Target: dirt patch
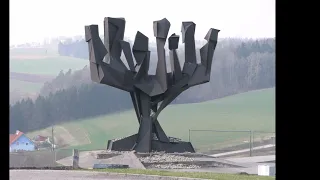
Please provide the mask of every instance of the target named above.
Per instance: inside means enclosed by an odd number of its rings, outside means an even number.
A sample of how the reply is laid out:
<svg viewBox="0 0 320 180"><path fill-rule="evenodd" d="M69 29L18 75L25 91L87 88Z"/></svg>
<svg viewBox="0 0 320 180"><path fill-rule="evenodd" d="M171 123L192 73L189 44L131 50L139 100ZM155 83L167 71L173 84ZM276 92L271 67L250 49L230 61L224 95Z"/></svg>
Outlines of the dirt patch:
<svg viewBox="0 0 320 180"><path fill-rule="evenodd" d="M12 79L24 81L38 83L44 83L48 81L50 81L56 77L51 75L46 75L32 74L24 73L10 72L10 79Z"/></svg>
<svg viewBox="0 0 320 180"><path fill-rule="evenodd" d="M81 145L88 144L85 140L84 143L80 141L78 141L78 139L74 137L74 136L71 132L70 134L70 130L67 130L65 127L61 126L56 126L56 128L59 128L64 132L66 133L62 134L60 139L65 142L65 145L76 146Z"/></svg>

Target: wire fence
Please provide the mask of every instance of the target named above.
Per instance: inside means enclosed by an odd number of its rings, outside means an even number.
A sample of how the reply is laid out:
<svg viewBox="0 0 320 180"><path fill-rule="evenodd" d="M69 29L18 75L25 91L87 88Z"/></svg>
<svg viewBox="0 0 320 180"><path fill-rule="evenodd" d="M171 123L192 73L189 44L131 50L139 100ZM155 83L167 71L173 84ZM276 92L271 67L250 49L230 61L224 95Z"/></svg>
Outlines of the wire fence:
<svg viewBox="0 0 320 180"><path fill-rule="evenodd" d="M270 155L275 154L275 132L258 131L248 130L196 130L190 129L188 134L189 140L193 145L196 151L199 152L208 154L213 155L217 157L240 156L249 156L266 155Z"/></svg>

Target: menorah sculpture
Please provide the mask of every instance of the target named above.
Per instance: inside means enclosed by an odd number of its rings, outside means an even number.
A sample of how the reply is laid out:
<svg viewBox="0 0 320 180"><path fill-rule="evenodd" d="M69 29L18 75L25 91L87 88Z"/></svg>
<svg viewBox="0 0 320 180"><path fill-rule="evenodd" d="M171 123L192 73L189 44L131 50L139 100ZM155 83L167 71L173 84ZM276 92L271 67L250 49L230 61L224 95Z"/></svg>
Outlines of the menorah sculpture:
<svg viewBox="0 0 320 180"><path fill-rule="evenodd" d="M153 22L154 35L156 38L158 61L155 75L148 75L150 59L150 52L148 49L148 37L138 31L133 44L132 51L129 43L123 40L125 28L125 18L112 18L108 17L104 19L104 43L100 40L98 29L98 25L93 25L85 26L85 37L89 47L90 69L91 77L92 81L111 86L129 92L131 97L138 121L139 125L139 129L138 133L121 139L109 140L107 149L118 151L127 151L134 150L138 152L164 151L167 152L196 152L190 142L176 141L166 135L159 123L157 118L160 112L176 98L180 94L184 91L193 86L209 82L213 56L216 45L219 30L211 28L205 37L207 43L200 49L201 63L197 64L196 57L194 34L196 25L192 22L182 22L182 41L185 45L185 61L182 71L178 58L177 52L179 41L179 35L173 34L168 38L169 44L171 67L172 72L167 72L166 65L166 57L164 48L170 27L170 22L165 18L161 20ZM122 51L126 59L128 68L120 58Z"/></svg>

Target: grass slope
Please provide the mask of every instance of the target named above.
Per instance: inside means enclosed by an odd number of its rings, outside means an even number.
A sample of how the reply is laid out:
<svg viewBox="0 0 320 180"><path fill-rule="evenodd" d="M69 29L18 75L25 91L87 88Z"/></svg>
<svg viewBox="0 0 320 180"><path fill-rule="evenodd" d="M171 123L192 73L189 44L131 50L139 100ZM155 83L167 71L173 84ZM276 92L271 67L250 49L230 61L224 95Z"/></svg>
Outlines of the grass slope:
<svg viewBox="0 0 320 180"><path fill-rule="evenodd" d="M85 66L89 64L87 60L70 57L62 56L49 56L45 57L36 59L28 58L24 59L11 57L10 60L10 72L26 73L33 74L55 75L59 75L58 74L61 70L68 71L69 69L76 70L81 69Z"/></svg>
<svg viewBox="0 0 320 180"><path fill-rule="evenodd" d="M36 98L41 89L43 85L43 83L39 83L33 82L24 81L13 79L11 78L9 82L10 86L10 104L13 104L23 98L29 98L33 99Z"/></svg>
<svg viewBox="0 0 320 180"><path fill-rule="evenodd" d="M275 88L247 92L211 101L191 104L171 105L166 108L159 116L159 121L168 136L178 137L188 141L188 135L189 129L205 129L228 130L246 130L271 131L275 131ZM108 139L122 137L137 133L138 129L138 124L134 111L130 110L125 112L104 116L81 120L59 125L64 127L76 139L86 139L84 143L79 142L77 148L84 150L103 149L106 147ZM195 132L191 131L191 141L196 149L205 149L223 146L227 144L237 144L249 139L249 133L238 133L226 132L222 133L214 132ZM89 140L84 137L89 137L91 143L87 144ZM36 131L31 134L37 134Z"/></svg>
<svg viewBox="0 0 320 180"><path fill-rule="evenodd" d="M75 70L81 69L88 64L87 60L70 57L63 56L59 56L58 53L52 50L44 48L15 48L10 50L10 72L18 74L19 76L10 77L10 91L11 99L19 100L24 97L36 96L38 93L43 83L30 83L30 77L32 81L43 79L45 79L50 75L54 77L58 75L61 70L65 72L70 69ZM21 76L21 75L25 74L25 76Z"/></svg>
<svg viewBox="0 0 320 180"><path fill-rule="evenodd" d="M233 174L216 173L206 172L180 172L153 170L145 169L147 170L135 169L104 169L102 170L90 170L88 171L108 172L114 173L135 174L153 175L164 176L175 177L196 178L206 179L223 180L274 180L275 178L276 177L268 176L247 175Z"/></svg>
<svg viewBox="0 0 320 180"><path fill-rule="evenodd" d="M56 50L45 48L14 48L10 49L10 57L17 57L30 56L47 56L58 55L58 52Z"/></svg>

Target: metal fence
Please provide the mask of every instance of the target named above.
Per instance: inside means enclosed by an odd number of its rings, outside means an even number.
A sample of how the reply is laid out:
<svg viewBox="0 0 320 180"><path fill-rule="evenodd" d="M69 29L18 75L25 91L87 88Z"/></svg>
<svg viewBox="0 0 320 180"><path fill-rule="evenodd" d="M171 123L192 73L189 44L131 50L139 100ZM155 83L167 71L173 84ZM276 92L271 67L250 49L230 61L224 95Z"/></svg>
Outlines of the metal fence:
<svg viewBox="0 0 320 180"><path fill-rule="evenodd" d="M242 156L274 155L275 153L275 132L258 131L248 130L196 130L190 129L188 134L189 140L193 145L197 152L199 152L213 155L217 157Z"/></svg>

